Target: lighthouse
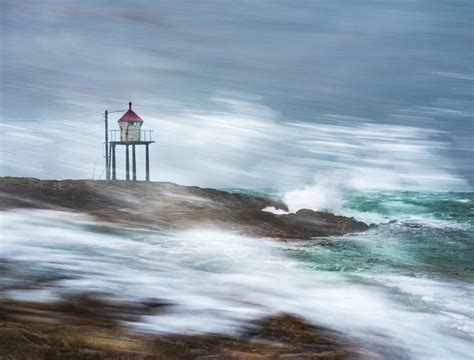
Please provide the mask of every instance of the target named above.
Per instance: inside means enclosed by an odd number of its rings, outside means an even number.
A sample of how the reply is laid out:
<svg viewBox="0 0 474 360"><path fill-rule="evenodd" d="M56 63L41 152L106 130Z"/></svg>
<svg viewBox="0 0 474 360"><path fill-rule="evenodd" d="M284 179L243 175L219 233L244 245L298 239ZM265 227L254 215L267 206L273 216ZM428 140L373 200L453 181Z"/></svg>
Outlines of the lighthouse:
<svg viewBox="0 0 474 360"><path fill-rule="evenodd" d="M138 146L145 146L145 180L150 182L150 169L149 162L150 158L149 147L153 142L151 134L153 130L142 130L143 121L139 115L132 109L132 104L130 101L128 109L119 119L118 124L121 130L108 130L107 123L108 114L118 111L109 112L105 111L106 127L106 160L107 180L117 180L116 171L116 146L123 146L125 149L125 165L126 181L137 181L136 150ZM131 149L132 171L132 176L130 176L130 147ZM110 137L111 141L108 140Z"/></svg>
<svg viewBox="0 0 474 360"><path fill-rule="evenodd" d="M141 128L143 121L132 109L132 104L133 103L129 102L129 107L128 111L124 113L118 121L120 128L120 137L121 141L132 142L136 141L140 141L141 137Z"/></svg>

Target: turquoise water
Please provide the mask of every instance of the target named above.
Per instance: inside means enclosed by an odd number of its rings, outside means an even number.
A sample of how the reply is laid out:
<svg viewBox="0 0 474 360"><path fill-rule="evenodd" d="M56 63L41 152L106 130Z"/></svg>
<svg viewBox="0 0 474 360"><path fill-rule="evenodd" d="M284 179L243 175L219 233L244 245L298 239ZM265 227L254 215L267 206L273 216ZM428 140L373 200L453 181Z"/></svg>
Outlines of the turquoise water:
<svg viewBox="0 0 474 360"><path fill-rule="evenodd" d="M350 273L390 273L431 278L450 278L474 282L474 192L426 192L404 191L370 191L366 192L346 191L342 196L343 200L342 209L337 213L349 216L373 225L372 229L364 233L300 243L297 249L292 251L292 256L308 264L312 269L324 271L334 271ZM272 189L249 190L233 189L237 191L279 200L284 200L284 194Z"/></svg>
<svg viewBox="0 0 474 360"><path fill-rule="evenodd" d="M393 192L375 192L355 193L347 196L345 204L346 208L368 213L376 213L390 219L413 217L421 216L427 219L433 219L449 221L457 224L470 225L474 225L474 192L407 192L395 191Z"/></svg>
<svg viewBox="0 0 474 360"><path fill-rule="evenodd" d="M294 251L294 256L303 261L310 263L315 269L327 271L339 271L359 273L391 273L409 276L423 276L429 278L449 278L467 281L474 281L474 192L454 193L395 192L352 193L346 197L344 203L344 212L362 220L377 220L377 226L365 233L337 238L332 238L322 242L318 241L310 244L302 244L300 249Z"/></svg>

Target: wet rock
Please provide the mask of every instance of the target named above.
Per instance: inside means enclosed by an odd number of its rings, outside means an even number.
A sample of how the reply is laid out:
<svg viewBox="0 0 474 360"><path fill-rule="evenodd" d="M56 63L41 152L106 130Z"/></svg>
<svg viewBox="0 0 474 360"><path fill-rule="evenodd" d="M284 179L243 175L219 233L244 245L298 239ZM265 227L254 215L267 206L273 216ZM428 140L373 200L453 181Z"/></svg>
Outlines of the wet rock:
<svg viewBox="0 0 474 360"><path fill-rule="evenodd" d="M250 325L248 330L243 329L240 333L233 336L221 334L204 334L188 335L141 333L119 326L111 327L104 323L101 315L90 315L98 314L97 310L84 313L83 308L87 303L96 308L101 303L100 307L115 309L110 319L120 325L121 314L130 312L126 303L122 309L118 303L108 304L103 300L92 300L94 295L84 293L78 311L51 304L18 301L0 298L0 307L4 309L8 315L0 323L0 359L162 359L185 360L198 359L202 360L229 359L247 360L270 359L377 359L374 354L347 340L339 333L326 328L311 325L296 317L282 314L260 320Z"/></svg>
<svg viewBox="0 0 474 360"><path fill-rule="evenodd" d="M368 226L351 218L303 209L294 214L278 215L261 210L270 207L287 210L286 205L282 202L267 198L239 193L234 193L213 189L181 186L170 183L143 182L133 183L122 181L107 182L103 181L69 180L62 181L4 177L0 179L0 209L27 208L39 208L85 212L103 220L131 226L149 227L167 229L183 229L195 226L215 227L233 230L251 236L260 236L284 239L307 239L352 233L367 230Z"/></svg>

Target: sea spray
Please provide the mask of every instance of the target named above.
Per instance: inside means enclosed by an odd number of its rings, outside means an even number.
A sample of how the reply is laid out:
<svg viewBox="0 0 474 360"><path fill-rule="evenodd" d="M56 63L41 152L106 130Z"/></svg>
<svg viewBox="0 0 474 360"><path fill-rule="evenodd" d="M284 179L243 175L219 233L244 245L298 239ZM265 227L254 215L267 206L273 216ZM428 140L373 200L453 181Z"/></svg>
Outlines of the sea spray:
<svg viewBox="0 0 474 360"><path fill-rule="evenodd" d="M291 213L295 213L299 210L304 209L308 209L316 211L323 211L338 214L342 212L344 198L343 195L346 187L342 181L340 174L326 174L319 179L315 179L313 184L300 188L287 191L281 197L283 201L288 207L288 211L271 207L264 208L263 211L271 212L278 215Z"/></svg>
<svg viewBox="0 0 474 360"><path fill-rule="evenodd" d="M324 177L322 181L317 181L312 185L307 186L301 189L297 189L286 192L283 197L284 202L288 207L290 212L295 212L301 209L309 209L317 211L322 211L331 212L337 214L341 212L343 204L343 186L340 182L333 178Z"/></svg>

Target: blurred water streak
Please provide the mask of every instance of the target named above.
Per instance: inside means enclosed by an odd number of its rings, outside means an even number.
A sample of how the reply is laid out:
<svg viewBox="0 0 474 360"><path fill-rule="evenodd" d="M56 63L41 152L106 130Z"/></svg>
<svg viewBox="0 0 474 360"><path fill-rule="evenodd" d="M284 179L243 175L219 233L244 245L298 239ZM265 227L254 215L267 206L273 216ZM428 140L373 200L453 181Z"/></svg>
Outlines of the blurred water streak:
<svg viewBox="0 0 474 360"><path fill-rule="evenodd" d="M386 177L383 186L422 185L445 188L467 184L461 179L473 180L473 103L474 55L472 43L473 5L471 0L356 1L205 1L193 2L157 1L41 1L7 1L1 4L1 121L3 125L19 127L2 133L0 170L3 175L24 175L44 177L90 177L101 145L101 114L105 108L118 109L132 99L138 112L152 123L161 142L152 157L158 178L187 183L227 186L273 186L290 187L311 183L322 167L363 171L365 178L379 179L381 174ZM61 119L62 133L48 131L52 119ZM70 137L82 140L71 144L61 139ZM195 171L209 168L210 177ZM92 116L74 120L74 116Z"/></svg>

